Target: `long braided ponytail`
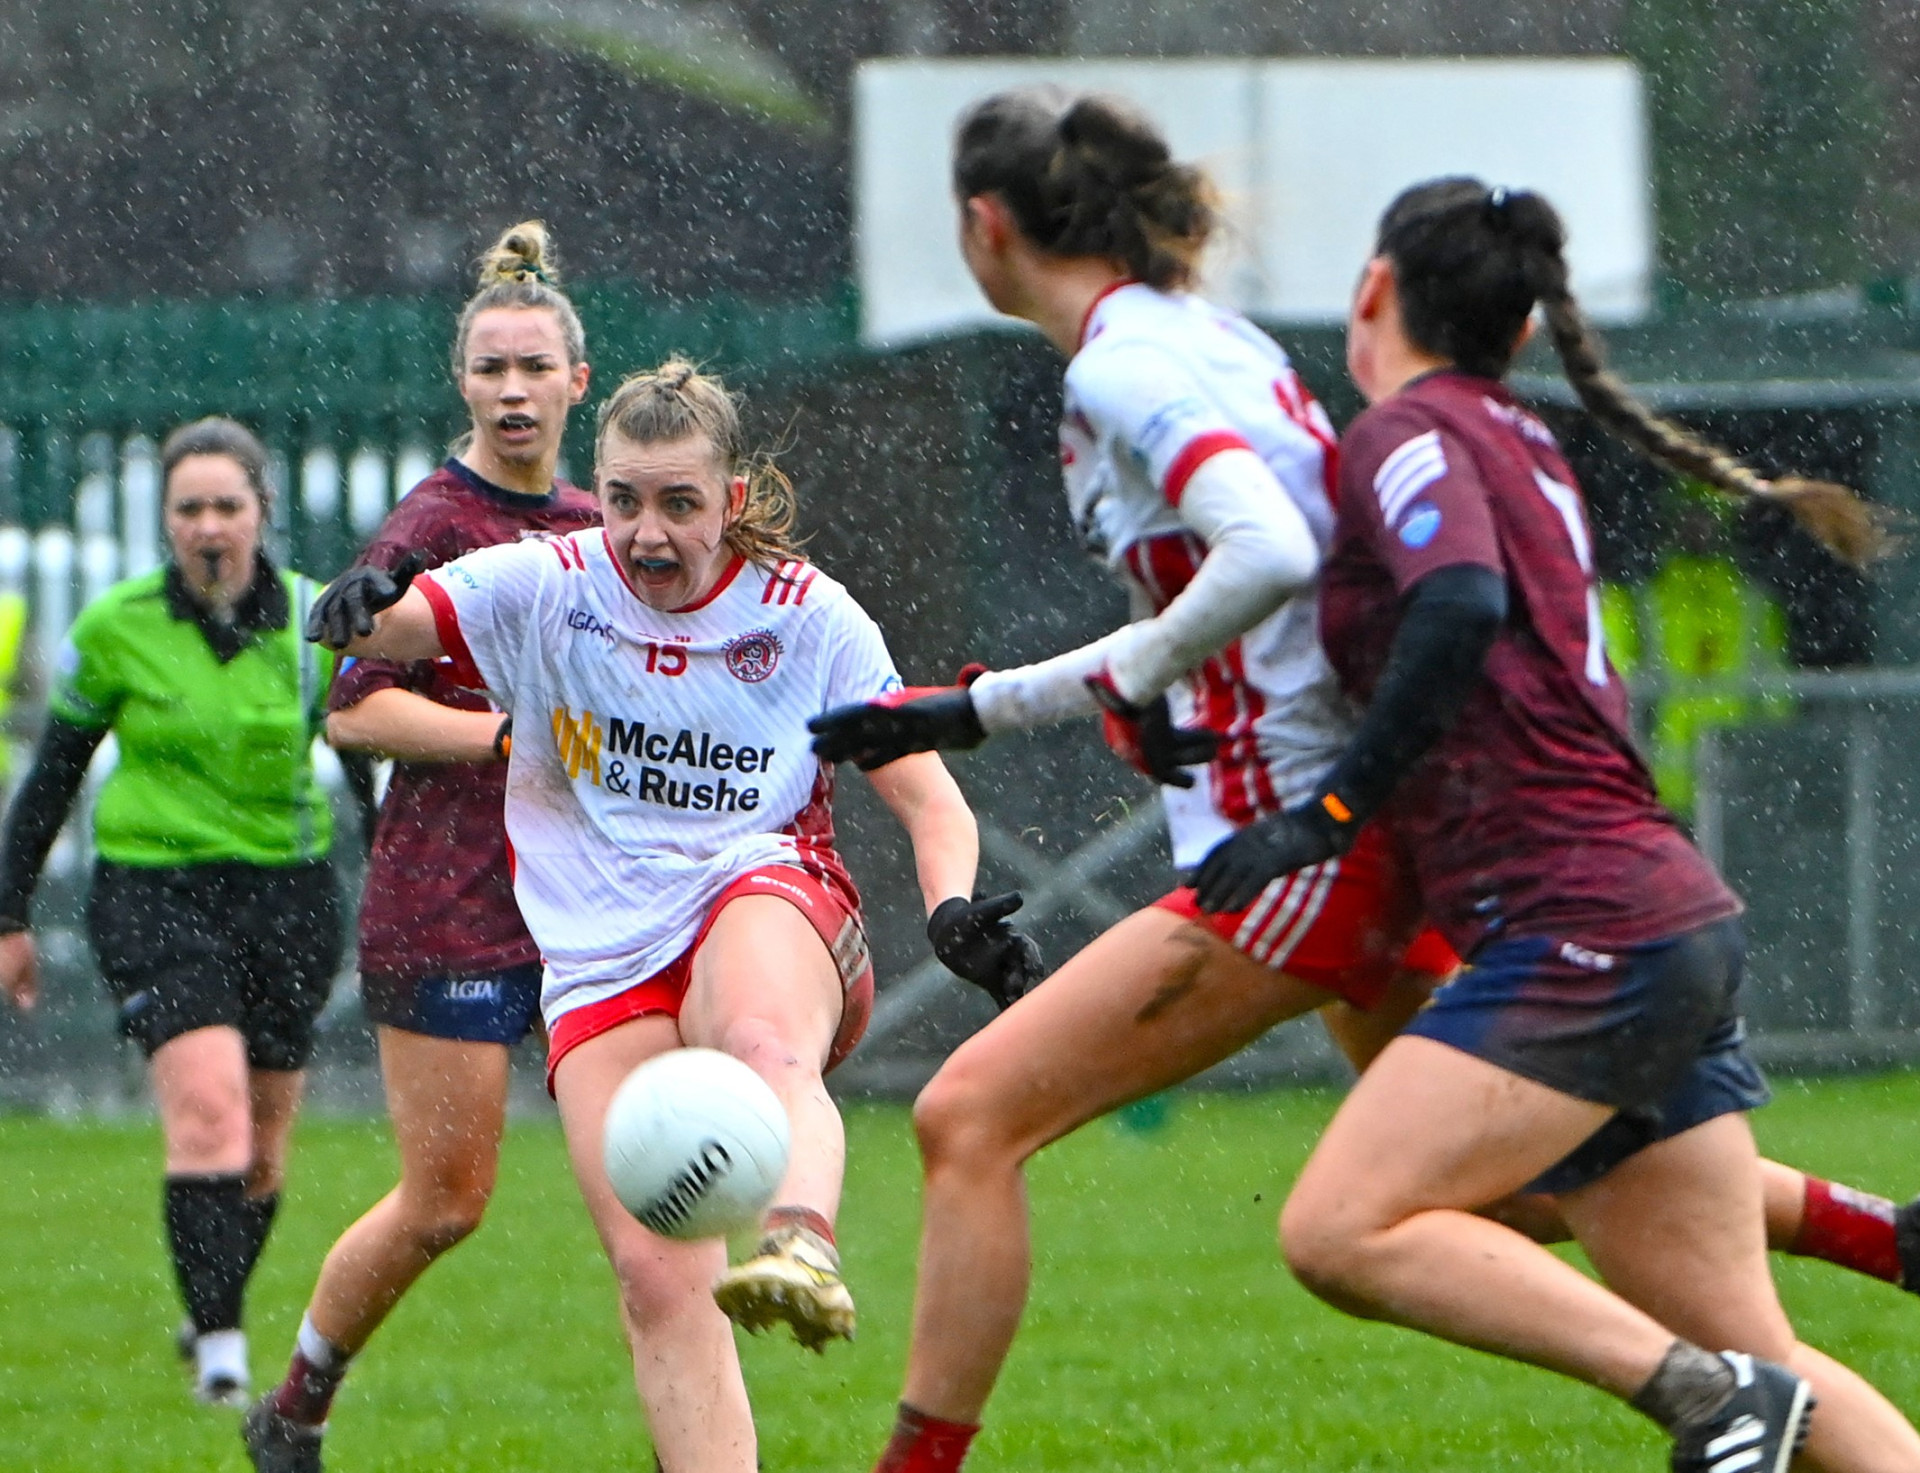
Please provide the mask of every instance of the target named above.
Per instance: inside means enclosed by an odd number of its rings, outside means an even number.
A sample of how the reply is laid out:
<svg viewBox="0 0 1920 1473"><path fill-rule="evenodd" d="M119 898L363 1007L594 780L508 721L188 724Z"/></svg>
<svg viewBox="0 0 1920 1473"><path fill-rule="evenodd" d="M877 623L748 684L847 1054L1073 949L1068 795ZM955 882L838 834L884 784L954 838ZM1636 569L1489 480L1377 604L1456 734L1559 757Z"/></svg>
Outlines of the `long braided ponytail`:
<svg viewBox="0 0 1920 1473"><path fill-rule="evenodd" d="M1407 335L1421 348L1448 358L1467 371L1493 378L1504 376L1529 312L1538 304L1567 379L1590 414L1602 425L1650 458L1735 498L1782 504L1811 535L1844 561L1863 568L1894 548L1893 516L1843 485L1794 476L1766 479L1729 452L1650 410L1606 366L1603 347L1570 288L1564 253L1566 234L1558 213L1536 192L1489 189L1476 178L1447 178L1415 186L1400 194L1382 218L1376 251L1392 261Z"/></svg>

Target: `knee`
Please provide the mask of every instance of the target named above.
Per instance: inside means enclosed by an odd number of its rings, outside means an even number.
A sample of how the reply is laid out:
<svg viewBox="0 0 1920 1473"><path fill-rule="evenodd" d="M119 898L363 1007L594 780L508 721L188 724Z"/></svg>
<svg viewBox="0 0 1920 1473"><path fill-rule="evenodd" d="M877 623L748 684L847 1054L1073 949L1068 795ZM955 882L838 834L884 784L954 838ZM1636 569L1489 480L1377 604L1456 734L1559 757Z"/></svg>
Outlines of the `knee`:
<svg viewBox="0 0 1920 1473"><path fill-rule="evenodd" d="M443 1186L425 1193L410 1193L405 1205L408 1231L417 1249L428 1258L437 1258L470 1236L480 1225L490 1198L491 1183L472 1183L455 1186Z"/></svg>
<svg viewBox="0 0 1920 1473"><path fill-rule="evenodd" d="M692 1314L719 1313L709 1289L713 1274L689 1275L678 1261L681 1255L664 1253L646 1242L616 1248L611 1257L628 1333L637 1342L660 1333L664 1328Z"/></svg>
<svg viewBox="0 0 1920 1473"><path fill-rule="evenodd" d="M170 1155L184 1162L207 1164L237 1159L245 1162L251 1158L250 1124L246 1093L237 1083L216 1079L197 1080L176 1092L167 1126Z"/></svg>
<svg viewBox="0 0 1920 1473"><path fill-rule="evenodd" d="M1010 1157L1015 1164L1023 1157L1001 1126L993 1092L961 1062L957 1068L952 1060L925 1087L915 1101L912 1119L923 1162L929 1174L946 1167L979 1168Z"/></svg>
<svg viewBox="0 0 1920 1473"><path fill-rule="evenodd" d="M1366 1292L1372 1261L1372 1236L1361 1223L1312 1199L1298 1194L1289 1199L1280 1216L1278 1228L1280 1254L1290 1271L1314 1295L1350 1313L1364 1314L1370 1301Z"/></svg>
<svg viewBox="0 0 1920 1473"><path fill-rule="evenodd" d="M764 1078L772 1082L784 1078L818 1082L820 1075L820 1059L810 1057L786 1029L772 1019L749 1015L731 1020L723 1030L720 1042L721 1050L746 1063Z"/></svg>

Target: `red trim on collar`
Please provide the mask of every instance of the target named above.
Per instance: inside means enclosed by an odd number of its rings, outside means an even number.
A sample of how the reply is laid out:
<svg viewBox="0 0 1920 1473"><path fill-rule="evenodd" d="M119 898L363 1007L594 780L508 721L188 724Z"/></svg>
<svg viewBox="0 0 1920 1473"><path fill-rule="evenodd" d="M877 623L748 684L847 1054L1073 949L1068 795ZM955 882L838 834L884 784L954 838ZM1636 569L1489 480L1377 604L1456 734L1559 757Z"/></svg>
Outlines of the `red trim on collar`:
<svg viewBox="0 0 1920 1473"><path fill-rule="evenodd" d="M697 611L705 607L727 590L745 564L745 559L736 553L730 564L706 594L689 604L663 611L672 614L684 614ZM640 602L646 603L633 584L624 565L612 547L610 536L603 527L602 532L603 546L619 577L630 593Z"/></svg>
<svg viewBox="0 0 1920 1473"><path fill-rule="evenodd" d="M1093 316L1102 303L1115 293L1124 287L1141 284L1136 278L1123 278L1102 289L1089 305L1081 321L1078 337L1078 346L1085 347Z"/></svg>

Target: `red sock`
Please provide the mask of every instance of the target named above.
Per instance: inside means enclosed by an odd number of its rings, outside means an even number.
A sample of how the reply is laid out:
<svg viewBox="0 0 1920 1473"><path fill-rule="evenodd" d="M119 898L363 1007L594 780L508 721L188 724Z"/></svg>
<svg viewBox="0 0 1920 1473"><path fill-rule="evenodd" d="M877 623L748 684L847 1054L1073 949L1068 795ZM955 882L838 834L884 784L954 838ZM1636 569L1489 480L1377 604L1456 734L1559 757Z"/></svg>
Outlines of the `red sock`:
<svg viewBox="0 0 1920 1473"><path fill-rule="evenodd" d="M1882 1198L1808 1176L1806 1180L1803 1220L1790 1252L1820 1259L1896 1284L1902 1276L1895 1224L1896 1204Z"/></svg>
<svg viewBox="0 0 1920 1473"><path fill-rule="evenodd" d="M810 1230L830 1245L837 1246L832 1225L824 1215L812 1208L801 1206L774 1206L766 1212L763 1229L769 1233L785 1227L801 1227Z"/></svg>
<svg viewBox="0 0 1920 1473"><path fill-rule="evenodd" d="M978 1425L946 1421L931 1416L901 1402L892 1438L875 1469L875 1473L958 1473L971 1441L979 1429Z"/></svg>

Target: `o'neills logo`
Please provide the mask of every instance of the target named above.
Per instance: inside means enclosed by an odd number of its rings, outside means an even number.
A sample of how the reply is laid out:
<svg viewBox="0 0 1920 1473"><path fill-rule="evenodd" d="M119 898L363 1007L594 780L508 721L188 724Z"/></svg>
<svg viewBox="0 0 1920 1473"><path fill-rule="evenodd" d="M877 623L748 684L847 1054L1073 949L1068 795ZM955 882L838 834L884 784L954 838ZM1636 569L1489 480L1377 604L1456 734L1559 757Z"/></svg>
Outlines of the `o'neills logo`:
<svg viewBox="0 0 1920 1473"><path fill-rule="evenodd" d="M738 636L726 645L724 651L728 669L736 678L748 683L757 683L766 679L776 669L783 647L775 634L768 630L756 630Z"/></svg>
<svg viewBox="0 0 1920 1473"><path fill-rule="evenodd" d="M660 1195L635 1214L642 1223L657 1234L668 1237L689 1217L693 1209L713 1185L731 1172L733 1165L730 1154L719 1141L704 1141L699 1152L672 1180Z"/></svg>

